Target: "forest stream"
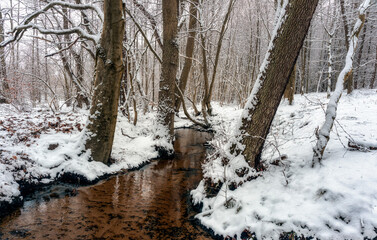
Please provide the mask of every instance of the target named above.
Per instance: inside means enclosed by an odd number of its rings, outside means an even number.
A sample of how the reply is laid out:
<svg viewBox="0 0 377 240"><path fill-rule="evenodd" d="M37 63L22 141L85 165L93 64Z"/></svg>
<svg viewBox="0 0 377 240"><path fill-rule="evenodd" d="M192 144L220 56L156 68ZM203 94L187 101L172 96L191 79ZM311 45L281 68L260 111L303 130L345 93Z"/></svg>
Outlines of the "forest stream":
<svg viewBox="0 0 377 240"><path fill-rule="evenodd" d="M131 171L127 174L115 176L91 186L75 189L68 185L59 185L50 187L46 190L35 193L30 199L26 199L23 207L3 219L0 224L0 239L213 239L209 234L193 223L195 213L191 208L189 202L189 191L197 186L202 177L201 164L206 154L205 142L211 138L211 134L190 129L177 129L175 145L176 157L170 160L163 159L155 161L136 171ZM73 191L77 196L67 196Z"/></svg>

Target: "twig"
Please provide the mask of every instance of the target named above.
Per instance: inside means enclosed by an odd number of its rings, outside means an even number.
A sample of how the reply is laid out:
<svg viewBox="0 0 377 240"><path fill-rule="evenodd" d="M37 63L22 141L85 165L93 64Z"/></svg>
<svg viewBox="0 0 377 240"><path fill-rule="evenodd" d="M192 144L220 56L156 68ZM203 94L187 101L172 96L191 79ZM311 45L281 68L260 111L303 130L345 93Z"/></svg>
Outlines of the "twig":
<svg viewBox="0 0 377 240"><path fill-rule="evenodd" d="M132 137L124 133L123 129L121 127L121 131L122 135L127 137L131 139L135 139L137 137Z"/></svg>
<svg viewBox="0 0 377 240"><path fill-rule="evenodd" d="M50 57L52 56L60 53L67 50L73 46L79 39L80 38L75 38L77 39L73 41L70 45L65 48L63 48L56 52L49 54L45 55L45 57Z"/></svg>

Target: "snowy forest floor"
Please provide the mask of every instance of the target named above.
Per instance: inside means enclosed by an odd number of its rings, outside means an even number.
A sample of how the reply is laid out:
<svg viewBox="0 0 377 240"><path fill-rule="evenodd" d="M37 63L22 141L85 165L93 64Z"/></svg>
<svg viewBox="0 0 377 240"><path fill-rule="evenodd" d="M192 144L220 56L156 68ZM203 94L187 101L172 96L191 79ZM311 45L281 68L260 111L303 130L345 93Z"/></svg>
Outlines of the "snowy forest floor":
<svg viewBox="0 0 377 240"><path fill-rule="evenodd" d="M67 181L82 184L94 183L106 176L122 172L142 166L158 156L156 146L167 144L167 142L155 139L156 132L155 113L139 114L137 127L131 123L119 112L112 153L112 164L108 165L88 160L88 156L83 150L82 140L87 119L89 112L85 110L74 111L70 108L63 109L60 113L53 114L48 108L35 108L28 112L19 112L11 105L1 104L0 109L0 207L10 205L6 203L21 202L23 193L37 186L49 184L59 181ZM180 126L189 125L188 121L182 121Z"/></svg>
<svg viewBox="0 0 377 240"><path fill-rule="evenodd" d="M354 151L347 146L349 139L377 147L377 90L358 90L349 95L344 94L339 103L337 119L321 164L312 168L313 147L316 142L315 131L324 121L324 112L327 102L326 95L322 93L318 94L295 95L294 105L290 106L285 100L280 104L262 154L262 160L268 168L256 179L244 184L231 192L224 183L216 197L204 197L204 179L192 193L194 203L203 203L202 212L196 216L203 225L211 229L217 234L226 237L241 239L241 236L255 235L259 239L277 239L282 236L299 237L303 236L321 239L377 239L377 151ZM221 126L215 126L216 133L211 144L218 148L228 142L242 111L226 107L215 111L226 119ZM229 183L233 180L227 169L235 166L224 166L215 160L204 165L204 176L213 180L220 179ZM275 161L283 156L282 161Z"/></svg>
<svg viewBox="0 0 377 240"><path fill-rule="evenodd" d="M22 113L10 104L0 104L0 216L22 203L23 195L38 187L59 181L83 184L91 184L110 175L125 172L132 169L137 169L159 156L156 147L168 145L167 141L155 139L159 131L156 122L156 112L154 111L145 114L139 113L136 127L132 123L133 112L131 111L131 122L119 112L111 157L113 163L109 165L88 160L88 154L84 152L83 140L84 130L89 112L85 110L72 110L72 108L64 108L58 113L54 113L47 107L41 106ZM176 118L176 127L191 127L192 123L184 118Z"/></svg>
<svg viewBox="0 0 377 240"><path fill-rule="evenodd" d="M324 157L322 166L311 168L312 148L315 143L315 130L324 120L324 111L327 101L325 93L300 95L295 95L294 106L289 106L285 100L280 105L265 146L262 158L267 163L273 162L280 155L287 155L280 166L271 165L259 178L243 185L233 192L223 188L216 198L204 199L202 184L193 192L194 201L204 203L203 212L197 216L203 225L212 229L217 234L225 236L240 236L243 231L255 232L258 238L275 238L284 232L294 232L323 239L341 239L348 238L357 239L376 236L377 216L377 151L350 151L347 144L349 137L371 144L377 144L377 90L361 90L342 97L339 105L337 121ZM155 141L156 130L155 113L140 114L136 127L119 113L112 154L115 163L109 166L101 163L88 161L88 157L83 151L81 140L88 112L69 109L56 114L42 108L34 109L30 112L19 112L9 105L1 104L0 109L0 205L22 199L22 191L29 186L51 183L62 178L67 173L73 176L80 176L90 182L107 175L122 172L142 165L159 156L155 146L161 146L167 143ZM214 116L209 119L215 131L214 144L227 140L240 116L242 109L235 105L221 106L214 102ZM176 127L187 127L193 125L187 120L176 117ZM220 177L225 172L220 169L215 171L204 170ZM226 208L223 203L232 201L231 207Z"/></svg>

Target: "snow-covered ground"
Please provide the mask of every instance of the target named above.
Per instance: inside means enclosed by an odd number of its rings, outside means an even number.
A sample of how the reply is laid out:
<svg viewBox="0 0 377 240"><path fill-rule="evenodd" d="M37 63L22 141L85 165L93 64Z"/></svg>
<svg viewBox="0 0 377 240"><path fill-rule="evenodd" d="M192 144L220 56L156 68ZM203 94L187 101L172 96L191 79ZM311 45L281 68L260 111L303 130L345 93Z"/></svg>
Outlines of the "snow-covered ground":
<svg viewBox="0 0 377 240"><path fill-rule="evenodd" d="M96 179L106 174L113 174L128 169L137 167L158 156L155 146L168 144L162 140L155 140L156 131L155 113L139 114L138 123L136 127L119 113L112 153L115 163L109 166L99 162L89 161L87 154L83 153L82 139L88 112L84 111L73 112L68 109L58 114L53 114L45 109L34 109L30 112L19 112L11 106L3 104L0 107L0 203L3 201L10 202L20 195L19 182L35 184L48 183L56 180L64 173L71 173L80 175L91 181ZM187 121L180 121L179 125L188 125Z"/></svg>
<svg viewBox="0 0 377 240"><path fill-rule="evenodd" d="M232 192L224 184L216 197L204 198L204 185L202 181L192 194L195 203L203 203L203 212L197 215L202 224L210 228L220 235L240 238L242 232L255 233L258 239L277 239L281 234L293 231L298 235L311 236L321 239L362 239L366 237L373 238L377 236L377 151L351 151L347 146L348 138L375 145L377 144L377 90L358 90L349 95L344 94L339 103L337 119L321 166L312 167L313 147L316 142L315 131L324 121L324 112L327 101L325 94L308 94L304 96L295 95L294 105L290 106L284 101L280 105L270 133L267 139L262 158L269 167L256 179L245 183ZM216 121L224 123L215 125L216 133L213 143L217 149L224 147L229 139L242 111L230 106L220 108L217 104L214 112L218 114ZM228 173L232 166L224 166L214 157L215 161L204 164L205 177L232 183L234 174ZM286 155L278 165L270 164L282 155Z"/></svg>
<svg viewBox="0 0 377 240"><path fill-rule="evenodd" d="M327 100L325 94L310 94L303 96L296 95L294 105L290 106L284 101L280 106L267 140L262 158L269 167L256 179L245 183L234 191L227 190L224 185L217 196L213 198L204 198L202 182L192 193L195 203L203 202L203 212L197 215L202 224L214 230L217 235L230 236L239 235L246 230L251 233L255 232L259 239L275 239L283 232L294 232L323 239L359 239L376 236L377 218L377 151L350 151L347 147L348 138L371 144L377 144L377 90L361 90L342 97L339 105L337 121L321 166L311 167L313 153L312 148L316 141L315 130L324 120L324 111ZM28 113L20 113L10 106L2 104L0 108L0 202L10 202L20 194L19 182L40 183L48 183L53 181L64 173L75 173L92 180L99 177L142 165L158 155L154 146L167 144L156 140L155 113L140 114L136 127L120 114L118 120L112 154L115 163L109 166L104 164L87 160L87 155L83 152L81 140L88 112L84 111L74 112L66 110L57 115L42 109L35 109ZM212 143L217 147L225 145L231 138L234 127L243 111L237 106L221 106L213 102L215 116L209 119L217 132ZM205 177L231 182L235 166L226 165L226 169L217 162L209 162L204 167ZM176 127L187 127L191 125L189 121L176 118ZM282 155L287 155L278 165L269 165Z"/></svg>

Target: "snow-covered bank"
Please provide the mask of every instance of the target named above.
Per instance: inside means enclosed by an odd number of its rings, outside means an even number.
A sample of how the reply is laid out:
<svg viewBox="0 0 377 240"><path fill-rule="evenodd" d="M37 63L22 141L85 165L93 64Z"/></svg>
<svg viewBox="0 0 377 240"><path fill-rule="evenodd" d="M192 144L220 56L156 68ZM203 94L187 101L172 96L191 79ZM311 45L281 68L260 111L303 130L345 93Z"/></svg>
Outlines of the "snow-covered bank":
<svg viewBox="0 0 377 240"><path fill-rule="evenodd" d="M140 114L137 126L133 125L123 116L119 113L112 153L113 163L109 166L102 163L88 160L88 154L84 153L81 140L87 117L88 111L75 112L67 111L57 114L53 114L45 109L33 109L30 113L18 112L9 105L1 104L0 109L0 202L9 203L20 198L20 188L25 185L27 187L35 185L51 183L67 174L81 177L90 182L109 174L114 174L130 168L136 168L159 156L155 146L168 144L162 140L155 140L156 131L155 116L152 112L145 115Z"/></svg>
<svg viewBox="0 0 377 240"><path fill-rule="evenodd" d="M224 184L216 197L204 198L204 181L192 193L195 203L203 203L202 213L197 215L202 224L212 229L216 234L240 238L242 232L246 230L251 233L255 233L258 239L277 239L282 233L294 231L299 235L310 236L322 239L362 239L366 237L373 238L377 236L377 151L350 151L347 147L348 138L373 144L377 142L377 90L359 90L350 95L344 94L339 104L337 121L324 156L323 165L312 168L313 147L315 143L315 130L324 120L324 109L327 102L325 94L309 94L305 96L295 95L294 106L289 106L285 101L280 105L270 133L267 139L262 158L268 167L257 179L245 183L234 191L230 191ZM220 108L217 105L216 110L219 119L225 120L225 124L215 126L217 133L212 144L222 147L230 138L234 126L242 111L229 107ZM204 165L204 176L215 180L222 179L229 183L235 175L228 172L235 166L228 165L222 166L221 162L211 162ZM286 155L281 162L274 161L281 155Z"/></svg>
<svg viewBox="0 0 377 240"><path fill-rule="evenodd" d="M293 231L297 233L324 239L359 239L376 236L377 214L377 151L362 152L347 150L347 137L352 137L356 140L368 143L377 143L377 90L362 90L342 97L339 107L338 117L322 165L311 169L312 149L315 143L315 130L324 120L325 94L309 94L305 96L297 96L294 105L290 107L285 101L281 104L266 143L263 158L269 168L257 179L246 183L232 192L224 187L215 198L203 199L203 183L193 193L196 202L203 202L203 212L197 216L203 225L212 229L217 234L225 236L239 236L245 229L256 234L259 239L277 239L281 233ZM0 202L10 202L20 197L19 182L28 182L37 184L52 182L65 173L79 174L90 180L106 175L142 165L158 155L154 147L157 144L166 144L156 142L155 116L152 112L145 115L140 114L137 126L133 126L127 119L119 115L112 155L115 162L109 166L96 162L89 162L85 154L81 154L80 140L88 112L67 112L55 115L43 110L35 110L31 113L19 113L11 110L9 106L0 105ZM215 117L210 119L216 132L213 143L218 144L226 142L231 137L233 126L239 118L242 111L238 106L222 106L213 103ZM206 177L233 181L220 164L208 164L205 170ZM192 124L188 121L177 118L176 127L187 127ZM284 154L288 156L280 163L275 161L278 156ZM276 165L268 164L274 161Z"/></svg>

